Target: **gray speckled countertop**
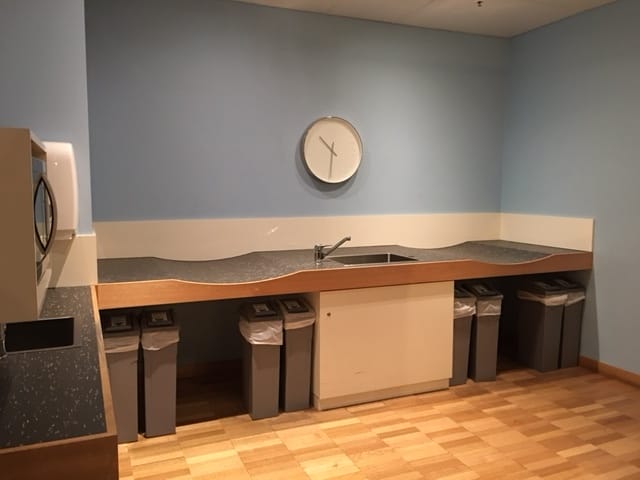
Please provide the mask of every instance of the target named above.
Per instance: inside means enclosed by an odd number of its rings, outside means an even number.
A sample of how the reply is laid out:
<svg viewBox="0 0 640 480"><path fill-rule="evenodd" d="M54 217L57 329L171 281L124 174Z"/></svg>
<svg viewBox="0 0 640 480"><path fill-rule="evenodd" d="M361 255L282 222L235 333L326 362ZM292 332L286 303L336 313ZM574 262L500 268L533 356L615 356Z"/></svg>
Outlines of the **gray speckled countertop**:
<svg viewBox="0 0 640 480"><path fill-rule="evenodd" d="M241 283L270 279L300 271L308 270L349 268L328 259L320 266L314 265L312 249L257 252L225 259L205 261L184 261L168 260L150 257L103 259L98 260L98 273L99 283L109 283L172 279L206 283ZM395 245L364 247L341 247L333 254L334 256L376 252L389 252L411 257L422 262L436 262L462 260L474 260L490 264L512 264L533 261L558 253L571 253L577 251L543 246L495 240L488 241L472 241L444 248L426 249L411 248Z"/></svg>
<svg viewBox="0 0 640 480"><path fill-rule="evenodd" d="M76 322L78 345L68 348L12 353L0 361L0 448L5 448L63 439L105 432L106 429L96 336L90 286L49 289L41 318L75 316Z"/></svg>

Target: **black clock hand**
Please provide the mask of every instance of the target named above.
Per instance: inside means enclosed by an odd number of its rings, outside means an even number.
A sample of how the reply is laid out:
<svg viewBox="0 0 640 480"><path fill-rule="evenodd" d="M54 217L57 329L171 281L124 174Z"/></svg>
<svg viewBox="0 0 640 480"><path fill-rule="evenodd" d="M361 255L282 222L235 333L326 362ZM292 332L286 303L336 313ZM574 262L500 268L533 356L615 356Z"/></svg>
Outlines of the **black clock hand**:
<svg viewBox="0 0 640 480"><path fill-rule="evenodd" d="M330 160L329 169L329 173L328 177L329 179L331 178L332 170L333 158L335 154L336 158L337 156L334 151L334 143L336 142L332 142L330 149L331 153Z"/></svg>
<svg viewBox="0 0 640 480"><path fill-rule="evenodd" d="M332 142L331 146L324 140L322 136L319 136L319 138L322 142L330 151L332 155L337 157L337 155L334 150L334 142Z"/></svg>

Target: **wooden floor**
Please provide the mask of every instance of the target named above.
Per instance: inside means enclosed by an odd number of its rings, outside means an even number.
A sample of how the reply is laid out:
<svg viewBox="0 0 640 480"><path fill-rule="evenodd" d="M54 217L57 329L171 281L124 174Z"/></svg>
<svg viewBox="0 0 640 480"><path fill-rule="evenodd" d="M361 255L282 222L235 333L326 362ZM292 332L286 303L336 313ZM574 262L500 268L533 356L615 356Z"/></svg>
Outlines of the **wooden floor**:
<svg viewBox="0 0 640 480"><path fill-rule="evenodd" d="M472 383L442 391L322 412L310 410L280 415L272 419L253 421L245 414L178 427L177 434L119 446L121 479L329 479L456 479L640 479L640 389L580 368L572 368L544 374L524 369L509 370L500 374L496 382Z"/></svg>

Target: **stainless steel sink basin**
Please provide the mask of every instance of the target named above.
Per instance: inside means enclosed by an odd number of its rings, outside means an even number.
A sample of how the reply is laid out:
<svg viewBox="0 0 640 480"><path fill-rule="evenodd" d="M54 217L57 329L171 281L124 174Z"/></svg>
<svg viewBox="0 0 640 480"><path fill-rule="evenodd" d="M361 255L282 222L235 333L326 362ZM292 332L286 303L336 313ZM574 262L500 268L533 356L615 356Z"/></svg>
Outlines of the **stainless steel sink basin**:
<svg viewBox="0 0 640 480"><path fill-rule="evenodd" d="M386 252L388 253L383 253L361 254L328 257L328 259L346 265L385 264L417 261L413 258Z"/></svg>
<svg viewBox="0 0 640 480"><path fill-rule="evenodd" d="M73 317L60 317L27 322L6 324L5 341L6 350L8 353L15 352L54 349L71 347L77 345L75 323Z"/></svg>

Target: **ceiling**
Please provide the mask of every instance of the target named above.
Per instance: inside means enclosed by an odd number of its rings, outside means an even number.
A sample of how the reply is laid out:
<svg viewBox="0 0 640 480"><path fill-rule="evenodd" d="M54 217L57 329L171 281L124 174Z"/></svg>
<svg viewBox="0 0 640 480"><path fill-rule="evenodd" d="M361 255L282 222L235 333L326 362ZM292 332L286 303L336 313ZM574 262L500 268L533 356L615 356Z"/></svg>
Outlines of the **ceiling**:
<svg viewBox="0 0 640 480"><path fill-rule="evenodd" d="M590 9L615 1L615 0L433 0L237 0L247 3L304 11L421 27L502 37L511 37Z"/></svg>

